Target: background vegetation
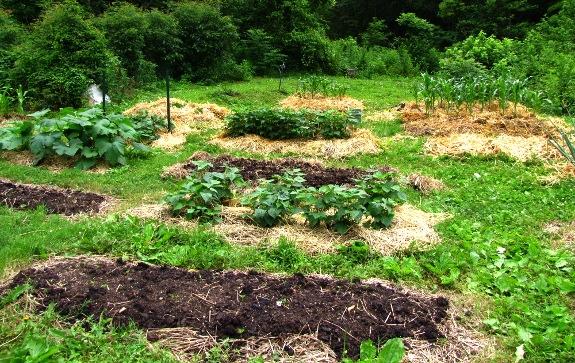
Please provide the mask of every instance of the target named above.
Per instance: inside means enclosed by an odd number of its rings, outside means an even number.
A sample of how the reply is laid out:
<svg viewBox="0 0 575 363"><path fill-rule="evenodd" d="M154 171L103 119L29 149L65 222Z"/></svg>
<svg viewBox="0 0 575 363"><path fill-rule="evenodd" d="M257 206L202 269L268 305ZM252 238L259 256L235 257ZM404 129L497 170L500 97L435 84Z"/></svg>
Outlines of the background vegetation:
<svg viewBox="0 0 575 363"><path fill-rule="evenodd" d="M424 72L448 72L464 76L470 73L511 73L516 78L528 79L530 88L544 91L550 112L569 112L575 101L575 67L573 63L575 0L534 1L530 0L467 1L445 0L426 1L304 0L136 1L24 1L0 0L0 86L15 90L20 84L28 93L28 101L39 107L79 106L83 92L90 83L103 83L103 73L107 74L109 94L117 101L128 97L134 88L143 87L169 74L173 78L208 84L266 75L278 76L280 64L285 63L287 72L345 75L353 68L357 77L371 78L384 75L411 76Z"/></svg>

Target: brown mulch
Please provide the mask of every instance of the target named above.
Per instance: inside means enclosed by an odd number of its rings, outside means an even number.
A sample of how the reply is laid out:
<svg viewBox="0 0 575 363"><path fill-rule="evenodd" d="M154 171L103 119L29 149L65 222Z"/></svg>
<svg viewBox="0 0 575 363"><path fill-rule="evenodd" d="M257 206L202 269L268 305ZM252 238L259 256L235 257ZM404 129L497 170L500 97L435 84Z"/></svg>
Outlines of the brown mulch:
<svg viewBox="0 0 575 363"><path fill-rule="evenodd" d="M346 111L352 109L364 109L364 105L362 101L346 96L338 97L327 97L323 95L319 95L303 97L294 94L294 95L280 101L282 107L294 109L310 109L323 111L332 110Z"/></svg>
<svg viewBox="0 0 575 363"><path fill-rule="evenodd" d="M134 263L117 260L77 258L57 260L50 264L21 271L13 278L7 290L29 282L35 287L33 294L43 309L54 302L55 309L73 319L94 316L113 319L113 323L120 325L134 323L141 329L154 329L188 327L202 334L222 338L238 338L280 336L295 334L309 334L328 345L340 358L345 346L349 357L358 358L360 342L368 339L382 343L391 338L398 337L435 342L445 337L439 328L448 316L449 300L440 296L420 296L378 283L366 283L359 279L345 280L299 274L283 277L256 272L218 271L190 271L168 266L154 266L144 263ZM147 335L151 341L159 340L161 336L152 332Z"/></svg>
<svg viewBox="0 0 575 363"><path fill-rule="evenodd" d="M16 184L4 179L0 179L0 204L16 209L23 210L33 210L42 205L48 214L57 214L72 215L80 213L97 213L101 211L107 199L106 197L95 193L67 189L46 185Z"/></svg>

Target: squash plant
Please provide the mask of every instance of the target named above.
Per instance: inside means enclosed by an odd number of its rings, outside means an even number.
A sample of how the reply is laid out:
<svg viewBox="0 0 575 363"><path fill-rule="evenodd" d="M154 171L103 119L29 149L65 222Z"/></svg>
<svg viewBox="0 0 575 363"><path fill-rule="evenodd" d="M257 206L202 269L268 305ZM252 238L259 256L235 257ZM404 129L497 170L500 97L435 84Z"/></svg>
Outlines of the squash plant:
<svg viewBox="0 0 575 363"><path fill-rule="evenodd" d="M138 142L141 134L135 129L130 117L121 114L109 115L104 115L102 109L93 108L86 111L69 114L57 119L49 118L43 118L50 110L41 111L28 115L37 120L33 123L28 122L16 123L0 132L0 148L9 150L20 149L28 149L36 155L33 165L36 165L48 155L65 155L71 157L80 157L74 166L78 169L86 170L92 167L100 158L104 158L112 165L126 165L124 154L128 143L137 150L149 150L148 147Z"/></svg>

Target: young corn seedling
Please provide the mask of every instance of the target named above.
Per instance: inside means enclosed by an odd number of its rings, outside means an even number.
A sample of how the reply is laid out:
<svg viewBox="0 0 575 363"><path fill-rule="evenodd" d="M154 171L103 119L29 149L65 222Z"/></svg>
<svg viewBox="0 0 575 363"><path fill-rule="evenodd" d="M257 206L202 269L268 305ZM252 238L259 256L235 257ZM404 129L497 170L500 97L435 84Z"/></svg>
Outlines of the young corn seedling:
<svg viewBox="0 0 575 363"><path fill-rule="evenodd" d="M575 166L575 118L570 117L566 119L572 123L573 129L570 133L554 124L555 128L560 134L563 140L557 140L552 134L548 133L550 137L549 141L567 160L569 162Z"/></svg>

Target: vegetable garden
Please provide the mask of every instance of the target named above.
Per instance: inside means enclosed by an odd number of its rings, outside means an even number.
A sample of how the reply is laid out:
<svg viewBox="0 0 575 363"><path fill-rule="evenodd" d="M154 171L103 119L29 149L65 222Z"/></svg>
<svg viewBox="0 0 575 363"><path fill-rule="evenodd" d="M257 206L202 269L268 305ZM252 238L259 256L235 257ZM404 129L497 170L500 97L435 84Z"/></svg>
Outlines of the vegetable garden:
<svg viewBox="0 0 575 363"><path fill-rule="evenodd" d="M116 105L106 114L101 109L46 111L3 121L0 131L0 223L0 270L3 278L0 288L0 357L16 361L83 360L219 361L397 362L401 361L568 361L574 358L573 327L575 213L571 207L575 177L572 120L538 115L539 97L517 80L439 78L425 74L419 80L393 79L306 78L302 81L284 79L291 96L276 90L276 79L263 79L208 87L176 82L171 102L174 130L167 130L165 100L158 89L138 97L153 101ZM361 121L350 110L362 108Z"/></svg>

